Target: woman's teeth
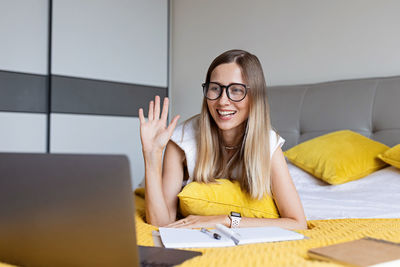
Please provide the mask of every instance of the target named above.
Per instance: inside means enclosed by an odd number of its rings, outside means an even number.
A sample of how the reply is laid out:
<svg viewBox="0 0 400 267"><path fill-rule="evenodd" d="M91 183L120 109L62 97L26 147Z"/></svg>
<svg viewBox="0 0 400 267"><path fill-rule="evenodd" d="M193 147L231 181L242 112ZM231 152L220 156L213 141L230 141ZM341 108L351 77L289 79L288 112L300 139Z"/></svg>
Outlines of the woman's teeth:
<svg viewBox="0 0 400 267"><path fill-rule="evenodd" d="M223 111L217 110L218 114L221 116L228 116L232 115L236 113L236 111Z"/></svg>

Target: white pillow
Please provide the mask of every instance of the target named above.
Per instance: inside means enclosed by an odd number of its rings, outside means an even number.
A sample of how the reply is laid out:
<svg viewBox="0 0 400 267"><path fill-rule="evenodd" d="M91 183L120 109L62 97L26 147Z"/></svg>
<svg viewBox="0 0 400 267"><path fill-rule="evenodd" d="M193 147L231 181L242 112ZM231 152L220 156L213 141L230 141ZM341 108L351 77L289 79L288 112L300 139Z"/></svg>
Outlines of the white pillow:
<svg viewBox="0 0 400 267"><path fill-rule="evenodd" d="M297 189L302 188L313 185L313 186L317 185L324 186L328 186L329 184L321 180L316 178L307 172L289 162L288 161L287 165L293 181Z"/></svg>

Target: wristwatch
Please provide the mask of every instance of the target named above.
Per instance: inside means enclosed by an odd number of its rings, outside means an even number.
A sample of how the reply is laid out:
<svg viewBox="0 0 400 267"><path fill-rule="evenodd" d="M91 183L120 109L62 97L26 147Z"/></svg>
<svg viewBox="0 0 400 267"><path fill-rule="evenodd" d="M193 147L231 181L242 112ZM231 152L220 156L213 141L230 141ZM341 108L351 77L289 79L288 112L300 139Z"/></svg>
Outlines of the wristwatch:
<svg viewBox="0 0 400 267"><path fill-rule="evenodd" d="M239 227L240 222L241 218L241 214L237 212L231 212L229 216L230 221L231 219L230 228L235 228Z"/></svg>

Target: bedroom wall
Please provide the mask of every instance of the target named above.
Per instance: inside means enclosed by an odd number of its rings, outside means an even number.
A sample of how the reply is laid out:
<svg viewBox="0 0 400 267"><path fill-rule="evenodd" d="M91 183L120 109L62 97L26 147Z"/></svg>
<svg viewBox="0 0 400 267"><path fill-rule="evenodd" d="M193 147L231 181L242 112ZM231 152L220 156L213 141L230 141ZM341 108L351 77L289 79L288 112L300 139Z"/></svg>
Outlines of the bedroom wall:
<svg viewBox="0 0 400 267"><path fill-rule="evenodd" d="M205 0L201 1L191 0L171 0L171 68L170 93L172 100L172 115L181 114L183 120L199 112L202 96L200 84L204 81L206 71L213 58L225 50L236 48L245 49L257 55L262 62L268 85L287 85L309 83L342 79L400 75L400 36L398 32L400 21L398 14L400 2L395 0L351 0L321 0L286 1L272 0L251 0L247 1L233 0Z"/></svg>
<svg viewBox="0 0 400 267"><path fill-rule="evenodd" d="M103 0L91 1L69 0L1 0L0 5L0 90L0 152L77 153L102 154L126 154L130 160L133 186L137 186L144 176L144 166L141 149L138 113L140 107L146 108L147 104L155 95L168 96L168 0Z"/></svg>
<svg viewBox="0 0 400 267"><path fill-rule="evenodd" d="M47 109L46 96L47 57L48 15L48 1L43 0L27 1L1 0L0 5L0 34L1 38L0 45L0 151L27 152L46 152L46 113Z"/></svg>
<svg viewBox="0 0 400 267"><path fill-rule="evenodd" d="M133 188L137 186L144 178L144 167L140 139L138 110L157 94L163 96L167 95L168 63L168 0L103 0L91 1L69 0L53 0L52 73L52 104L50 142L50 153L76 153L125 154L130 158Z"/></svg>

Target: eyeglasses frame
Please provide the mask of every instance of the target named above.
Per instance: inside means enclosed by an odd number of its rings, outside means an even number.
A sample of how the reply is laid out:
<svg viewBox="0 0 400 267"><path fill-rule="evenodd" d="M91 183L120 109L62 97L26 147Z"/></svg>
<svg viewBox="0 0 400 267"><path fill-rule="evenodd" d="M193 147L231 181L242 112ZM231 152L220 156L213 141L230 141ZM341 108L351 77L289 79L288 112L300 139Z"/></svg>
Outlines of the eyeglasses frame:
<svg viewBox="0 0 400 267"><path fill-rule="evenodd" d="M216 100L220 98L222 95L225 87L226 96L227 94L228 99L234 102L239 102L243 100L247 95L247 92L250 87L247 86L247 85L240 83L232 83L227 85L223 85L217 82L207 82L209 83L204 83L202 84L203 90L203 94L205 98L212 101L212 100ZM245 89L245 93L242 99L238 100L235 100L231 99L228 89L228 88L233 85L240 85L244 87ZM222 89L220 95L214 99L208 98L206 95L206 85L210 85L208 84L213 83L219 85L221 88Z"/></svg>

